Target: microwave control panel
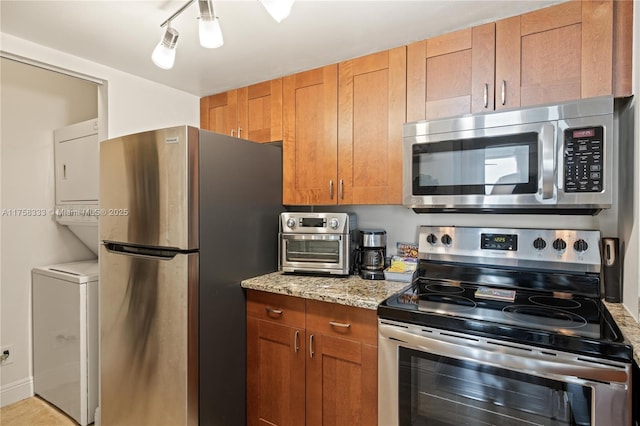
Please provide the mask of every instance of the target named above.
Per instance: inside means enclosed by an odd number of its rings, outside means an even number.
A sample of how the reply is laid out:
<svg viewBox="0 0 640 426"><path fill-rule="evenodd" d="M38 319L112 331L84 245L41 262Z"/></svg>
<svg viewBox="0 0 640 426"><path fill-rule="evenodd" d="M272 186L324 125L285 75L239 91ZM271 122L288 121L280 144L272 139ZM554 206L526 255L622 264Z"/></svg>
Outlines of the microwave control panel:
<svg viewBox="0 0 640 426"><path fill-rule="evenodd" d="M604 161L603 156L604 148L603 144L604 134L604 130L602 126L573 128L564 130L564 191L569 193L592 192L600 192L604 189L603 182L604 171L603 169Z"/></svg>

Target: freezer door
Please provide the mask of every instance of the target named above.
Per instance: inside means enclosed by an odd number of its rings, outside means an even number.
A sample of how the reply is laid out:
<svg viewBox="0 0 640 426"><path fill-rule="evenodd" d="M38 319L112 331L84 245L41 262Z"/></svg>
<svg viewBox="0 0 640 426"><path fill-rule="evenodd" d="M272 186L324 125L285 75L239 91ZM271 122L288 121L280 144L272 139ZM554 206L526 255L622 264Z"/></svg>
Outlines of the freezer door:
<svg viewBox="0 0 640 426"><path fill-rule="evenodd" d="M170 128L140 133L107 140L100 144L100 240L123 242L147 246L170 247L185 250L198 248L198 177L198 129L186 126Z"/></svg>
<svg viewBox="0 0 640 426"><path fill-rule="evenodd" d="M172 259L158 259L153 257L114 253L101 246L100 258L101 372L101 418L103 426L128 425L196 425L198 420L198 253L176 254Z"/></svg>

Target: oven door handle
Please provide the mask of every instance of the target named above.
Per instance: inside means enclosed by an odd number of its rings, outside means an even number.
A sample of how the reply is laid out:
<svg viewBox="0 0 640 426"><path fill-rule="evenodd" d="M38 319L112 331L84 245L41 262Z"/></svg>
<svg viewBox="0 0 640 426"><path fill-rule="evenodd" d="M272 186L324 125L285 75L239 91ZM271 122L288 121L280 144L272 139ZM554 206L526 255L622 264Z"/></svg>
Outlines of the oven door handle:
<svg viewBox="0 0 640 426"><path fill-rule="evenodd" d="M462 338L447 333L447 338L460 341L454 343L405 331L396 327L379 323L379 331L382 336L403 342L422 351L464 360L485 364L517 371L523 371L540 376L574 376L580 379L623 383L627 382L627 373L624 369L611 365L597 364L585 365L588 361L577 362L572 360L563 359L562 362L545 360L524 349L497 344L492 347L480 347L472 345L470 339L481 342L481 338L472 337ZM509 350L515 353L505 353ZM515 351L521 352L516 355Z"/></svg>
<svg viewBox="0 0 640 426"><path fill-rule="evenodd" d="M551 124L544 124L540 131L539 136L541 151L539 168L541 171L539 181L539 187L541 190L541 195L543 200L548 200L553 198L554 194L555 157L554 140L555 142L555 127Z"/></svg>
<svg viewBox="0 0 640 426"><path fill-rule="evenodd" d="M321 241L340 241L344 235L341 234L298 234L294 235L282 235L282 239L286 241L308 241L312 240Z"/></svg>

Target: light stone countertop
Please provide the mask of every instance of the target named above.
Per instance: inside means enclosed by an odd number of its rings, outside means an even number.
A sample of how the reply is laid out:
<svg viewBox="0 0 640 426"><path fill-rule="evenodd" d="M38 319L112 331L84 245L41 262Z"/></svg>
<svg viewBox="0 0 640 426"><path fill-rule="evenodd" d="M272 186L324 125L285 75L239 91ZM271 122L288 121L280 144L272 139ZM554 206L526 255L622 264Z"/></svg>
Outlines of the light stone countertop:
<svg viewBox="0 0 640 426"><path fill-rule="evenodd" d="M408 282L398 282L382 280L364 280L360 276L354 275L342 278L285 274L281 272L275 272L241 281L241 286L245 288L345 305L375 310L379 303L408 286ZM607 308L626 339L631 343L634 349L633 353L635 362L640 365L640 324L636 322L621 304L604 302Z"/></svg>
<svg viewBox="0 0 640 426"><path fill-rule="evenodd" d="M621 303L615 303L603 302L625 337L633 347L633 356L636 363L640 366L640 326L624 307Z"/></svg>
<svg viewBox="0 0 640 426"><path fill-rule="evenodd" d="M322 301L375 310L380 303L392 295L410 285L408 282L398 282L382 280L366 280L357 275L352 275L342 278L317 276L295 275L285 274L281 272L272 273L248 279L242 281L240 285L244 288Z"/></svg>

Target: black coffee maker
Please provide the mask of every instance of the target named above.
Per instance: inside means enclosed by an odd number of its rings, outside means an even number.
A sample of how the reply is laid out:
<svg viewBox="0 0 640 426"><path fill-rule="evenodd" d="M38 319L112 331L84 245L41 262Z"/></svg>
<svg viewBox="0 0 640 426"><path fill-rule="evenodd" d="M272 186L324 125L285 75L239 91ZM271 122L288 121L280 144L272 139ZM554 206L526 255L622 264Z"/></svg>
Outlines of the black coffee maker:
<svg viewBox="0 0 640 426"><path fill-rule="evenodd" d="M358 252L357 262L359 273L363 279L376 280L384 280L384 272L386 252L386 231L381 229L363 229L359 231L360 233L360 246Z"/></svg>

